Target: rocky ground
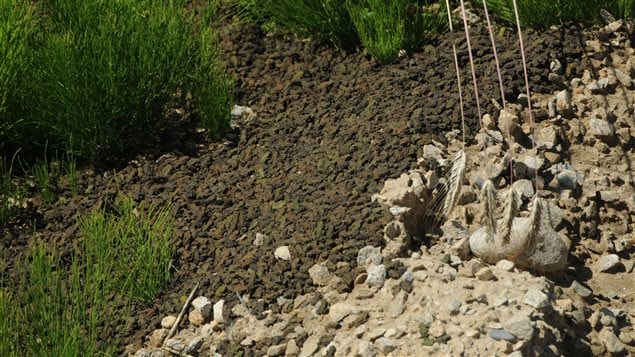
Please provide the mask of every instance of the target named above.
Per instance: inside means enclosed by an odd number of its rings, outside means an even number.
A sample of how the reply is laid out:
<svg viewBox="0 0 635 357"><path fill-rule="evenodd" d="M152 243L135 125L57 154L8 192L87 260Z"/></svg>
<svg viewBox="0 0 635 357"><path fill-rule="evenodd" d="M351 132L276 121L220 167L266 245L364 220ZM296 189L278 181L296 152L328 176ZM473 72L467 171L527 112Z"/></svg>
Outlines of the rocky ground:
<svg viewBox="0 0 635 357"><path fill-rule="evenodd" d="M52 207L36 200L29 213L4 230L3 250L13 256L27 246L35 227L39 236L64 251L76 236L76 218L96 206L105 204L120 190L143 202L172 205L177 231L173 243L176 250L173 286L149 305L135 305L128 329L116 329L127 343L126 353L157 356L171 353L197 355L400 355L585 354L627 354L635 352L634 229L635 193L632 161L635 157L634 26L630 23L583 30L571 25L525 34L536 125L537 155L527 143L528 132L520 57L514 31L497 28L499 50L511 118L521 129L512 140L513 187L524 197L521 215L526 215L538 170L538 194L548 202L550 222L568 248L567 268L555 275L529 272L509 260L487 265L464 248L468 236L480 226L481 206L479 187L489 178L502 193L512 181L505 162L505 120L499 123L500 109L492 100L500 98L488 33L477 19L472 30L486 134L479 129L467 65L462 68L470 141L465 149L468 165L459 203L437 239L422 235L398 240L392 210L371 199L389 179L408 173L430 182L430 171L439 171L460 148L459 109L449 35L444 35L420 53L407 55L390 65L380 65L363 53L341 53L321 44L265 34L253 26L229 24L223 27L222 46L237 87L237 103L250 109L235 117L232 132L220 143L207 142L188 122L172 131L158 148L113 171L88 169L81 172L79 198L71 199L60 182L61 200ZM159 348L195 283L199 287L178 332ZM467 64L466 41L459 40L460 63ZM2 266L11 270L14 261L4 258Z"/></svg>

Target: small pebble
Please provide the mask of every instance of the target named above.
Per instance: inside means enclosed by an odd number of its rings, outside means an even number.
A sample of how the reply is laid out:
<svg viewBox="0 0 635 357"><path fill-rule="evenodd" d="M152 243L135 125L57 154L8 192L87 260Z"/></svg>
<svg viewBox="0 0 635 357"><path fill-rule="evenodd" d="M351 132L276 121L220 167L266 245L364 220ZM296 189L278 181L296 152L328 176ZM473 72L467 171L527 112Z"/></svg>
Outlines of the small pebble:
<svg viewBox="0 0 635 357"><path fill-rule="evenodd" d="M493 329L489 331L488 335L493 339L498 341L502 340L507 341L514 341L516 338L511 334L503 329Z"/></svg>
<svg viewBox="0 0 635 357"><path fill-rule="evenodd" d="M161 320L161 324L162 328L167 329L173 328L172 327L176 321L176 317L171 315L168 315Z"/></svg>
<svg viewBox="0 0 635 357"><path fill-rule="evenodd" d="M483 281L488 281L494 279L494 275L492 271L489 267L483 267L485 268L481 268L478 272L475 273L476 277Z"/></svg>
<svg viewBox="0 0 635 357"><path fill-rule="evenodd" d="M578 282L574 280L571 285L571 286L578 295L584 298L591 296L592 292L591 290L582 285Z"/></svg>
<svg viewBox="0 0 635 357"><path fill-rule="evenodd" d="M619 264L620 260L618 255L614 254L608 254L610 255L606 255L599 258L595 265L597 271L600 272L607 272L612 269L616 267Z"/></svg>
<svg viewBox="0 0 635 357"><path fill-rule="evenodd" d="M543 308L549 305L549 297L543 292L537 289L531 289L524 295L523 300L524 303L537 309Z"/></svg>

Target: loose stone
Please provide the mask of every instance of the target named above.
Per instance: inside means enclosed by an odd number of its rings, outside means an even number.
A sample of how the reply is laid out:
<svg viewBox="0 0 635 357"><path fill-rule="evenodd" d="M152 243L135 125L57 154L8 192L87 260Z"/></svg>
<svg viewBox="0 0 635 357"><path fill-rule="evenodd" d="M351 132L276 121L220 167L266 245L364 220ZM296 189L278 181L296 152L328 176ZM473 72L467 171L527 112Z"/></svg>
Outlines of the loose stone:
<svg viewBox="0 0 635 357"><path fill-rule="evenodd" d="M549 305L549 298L546 294L541 291L537 289L530 289L524 296L523 301L524 303L537 309L543 308Z"/></svg>

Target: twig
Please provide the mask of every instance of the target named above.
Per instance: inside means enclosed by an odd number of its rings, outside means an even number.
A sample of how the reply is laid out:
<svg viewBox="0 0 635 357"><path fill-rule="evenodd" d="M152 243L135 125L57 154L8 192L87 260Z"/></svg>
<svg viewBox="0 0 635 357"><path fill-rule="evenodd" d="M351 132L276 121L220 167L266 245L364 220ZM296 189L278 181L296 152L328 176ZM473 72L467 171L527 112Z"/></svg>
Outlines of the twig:
<svg viewBox="0 0 635 357"><path fill-rule="evenodd" d="M181 310L174 324L165 338L162 345L165 347L166 341L171 338L174 334L183 317L185 313L185 312L193 299L196 292L199 286L199 283L197 283L192 290Z"/></svg>

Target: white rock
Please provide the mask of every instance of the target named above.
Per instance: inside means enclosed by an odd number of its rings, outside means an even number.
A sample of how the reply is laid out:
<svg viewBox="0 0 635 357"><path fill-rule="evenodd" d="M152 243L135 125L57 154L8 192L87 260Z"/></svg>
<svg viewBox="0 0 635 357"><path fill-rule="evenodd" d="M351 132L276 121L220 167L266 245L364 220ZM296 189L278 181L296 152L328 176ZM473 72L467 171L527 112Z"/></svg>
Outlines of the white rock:
<svg viewBox="0 0 635 357"><path fill-rule="evenodd" d="M598 137L609 137L614 135L615 131L614 126L606 120L594 118L591 118L589 122L590 126L590 130L592 134Z"/></svg>
<svg viewBox="0 0 635 357"><path fill-rule="evenodd" d="M255 246L262 246L264 243L264 239L265 241L266 237L264 234L260 233L256 233L256 235L253 244Z"/></svg>
<svg viewBox="0 0 635 357"><path fill-rule="evenodd" d="M322 286L326 286L329 282L331 277L328 268L325 263L317 263L311 267L308 271L309 275L312 280L314 285Z"/></svg>
<svg viewBox="0 0 635 357"><path fill-rule="evenodd" d="M368 275L366 280L366 284L372 286L383 287L386 277L386 269L383 264L377 265L371 264L367 269L367 273Z"/></svg>
<svg viewBox="0 0 635 357"><path fill-rule="evenodd" d="M603 257L599 258L595 265L597 273L598 272L605 272L610 270L619 264L620 260L618 255L614 254L608 254L610 255L601 256Z"/></svg>
<svg viewBox="0 0 635 357"><path fill-rule="evenodd" d="M287 344L280 344L276 345L273 345L268 347L266 353L268 357L275 357L284 355L285 352L287 348Z"/></svg>
<svg viewBox="0 0 635 357"><path fill-rule="evenodd" d="M191 302L192 307L196 310L206 319L210 317L211 316L212 306L212 301L206 297L204 296L200 296L196 298Z"/></svg>
<svg viewBox="0 0 635 357"><path fill-rule="evenodd" d="M291 260L291 254L288 246L280 246L275 250L274 255L276 259L281 260L287 261Z"/></svg>
<svg viewBox="0 0 635 357"><path fill-rule="evenodd" d="M161 320L161 324L162 328L167 329L173 328L172 327L176 321L176 317L171 315L168 315Z"/></svg>
<svg viewBox="0 0 635 357"><path fill-rule="evenodd" d="M374 247L369 245L364 247L359 250L357 258L357 262L358 266L365 266L369 264L373 264L377 265L381 264L383 258L381 254L381 247Z"/></svg>
<svg viewBox="0 0 635 357"><path fill-rule="evenodd" d="M357 347L357 352L355 355L359 357L373 357L377 354L375 350L374 346L371 342L363 340L361 341L360 341Z"/></svg>
<svg viewBox="0 0 635 357"><path fill-rule="evenodd" d="M513 262L505 259L503 259L496 263L496 267L504 271L511 271L513 270L515 265L514 264Z"/></svg>
<svg viewBox="0 0 635 357"><path fill-rule="evenodd" d="M523 303L524 303L537 309L541 309L549 305L549 297L543 292L537 289L531 289L524 295L523 299Z"/></svg>
<svg viewBox="0 0 635 357"><path fill-rule="evenodd" d="M224 324L226 322L224 316L224 300L220 299L218 302L213 305L213 313L214 321L215 321L220 324Z"/></svg>

